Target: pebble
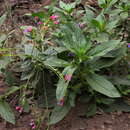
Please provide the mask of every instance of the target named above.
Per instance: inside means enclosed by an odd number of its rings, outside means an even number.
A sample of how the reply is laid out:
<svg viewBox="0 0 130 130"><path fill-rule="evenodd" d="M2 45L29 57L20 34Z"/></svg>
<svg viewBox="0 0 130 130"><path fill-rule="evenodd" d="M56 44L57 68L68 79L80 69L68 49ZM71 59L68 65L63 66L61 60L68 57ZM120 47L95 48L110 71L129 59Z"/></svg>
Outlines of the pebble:
<svg viewBox="0 0 130 130"><path fill-rule="evenodd" d="M112 121L108 120L103 123L106 124L111 125L112 123Z"/></svg>

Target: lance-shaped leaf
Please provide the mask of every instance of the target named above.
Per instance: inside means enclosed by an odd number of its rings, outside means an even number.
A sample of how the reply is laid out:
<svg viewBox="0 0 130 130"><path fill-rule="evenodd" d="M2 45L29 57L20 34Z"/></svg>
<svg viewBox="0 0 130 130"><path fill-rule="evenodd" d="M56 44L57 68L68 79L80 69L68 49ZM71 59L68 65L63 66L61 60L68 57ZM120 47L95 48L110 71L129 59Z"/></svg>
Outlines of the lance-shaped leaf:
<svg viewBox="0 0 130 130"><path fill-rule="evenodd" d="M53 109L52 114L51 114L49 123L50 125L55 124L60 121L66 116L69 111L70 111L71 107L69 103L66 103L65 105L61 107L62 106L57 106Z"/></svg>
<svg viewBox="0 0 130 130"><path fill-rule="evenodd" d="M0 36L0 44L2 44L6 40L7 37L7 35L3 34ZM1 45L0 46L1 46Z"/></svg>
<svg viewBox="0 0 130 130"><path fill-rule="evenodd" d="M48 58L44 63L45 65L49 65L55 67L65 67L69 65L70 65L70 63L64 60L60 59L59 59L56 57L50 57L52 58Z"/></svg>
<svg viewBox="0 0 130 130"><path fill-rule="evenodd" d="M98 4L101 8L105 8L106 6L106 0L98 0Z"/></svg>
<svg viewBox="0 0 130 130"><path fill-rule="evenodd" d="M14 114L9 105L9 104L4 101L0 101L0 114L3 119L4 119L8 122L13 123L11 124L15 124L15 118Z"/></svg>
<svg viewBox="0 0 130 130"><path fill-rule="evenodd" d="M63 37L61 41L66 48L72 52L79 56L84 55L89 48L91 47L91 42L90 44L89 40L87 41L80 28L74 23L70 23L66 25L61 27L61 30L63 34Z"/></svg>
<svg viewBox="0 0 130 130"><path fill-rule="evenodd" d="M73 74L76 69L76 67L69 66L67 67L63 70L62 74L66 76L72 76L68 78L70 79L68 81L66 80L65 82L65 79L59 79L57 86L56 93L57 100L59 100L63 98L66 94L68 85Z"/></svg>
<svg viewBox="0 0 130 130"><path fill-rule="evenodd" d="M7 15L7 13L3 14L0 18L0 26L3 24L6 19Z"/></svg>
<svg viewBox="0 0 130 130"><path fill-rule="evenodd" d="M101 44L96 46L95 48L90 50L88 53L88 55L94 57L98 57L103 56L114 49L119 45L120 45L120 40L110 40L112 41L105 42Z"/></svg>
<svg viewBox="0 0 130 130"><path fill-rule="evenodd" d="M117 89L115 88L111 82L107 80L103 77L99 75L95 74L88 74L86 79L91 88L98 92L107 96L110 97L114 98L119 97L121 96Z"/></svg>
<svg viewBox="0 0 130 130"><path fill-rule="evenodd" d="M126 51L126 47L121 47L123 48L120 48L116 50L112 51L112 52L105 55L103 56L105 57L100 58L95 61L96 60L92 60L90 63L92 68L96 70L103 68L108 67L114 64L120 60L121 60L121 58L125 55Z"/></svg>

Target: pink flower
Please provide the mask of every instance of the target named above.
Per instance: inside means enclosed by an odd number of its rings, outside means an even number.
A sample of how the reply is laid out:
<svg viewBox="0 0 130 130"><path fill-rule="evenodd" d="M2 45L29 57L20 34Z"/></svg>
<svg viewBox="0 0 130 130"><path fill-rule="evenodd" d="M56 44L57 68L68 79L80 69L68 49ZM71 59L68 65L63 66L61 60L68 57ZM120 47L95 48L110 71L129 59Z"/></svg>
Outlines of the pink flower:
<svg viewBox="0 0 130 130"><path fill-rule="evenodd" d="M60 17L56 15L52 15L51 17L50 15L50 19L54 21L58 19L56 18Z"/></svg>
<svg viewBox="0 0 130 130"><path fill-rule="evenodd" d="M79 27L82 28L84 27L84 24L83 23L79 23Z"/></svg>
<svg viewBox="0 0 130 130"><path fill-rule="evenodd" d="M24 33L28 33L28 30L26 29L22 32Z"/></svg>
<svg viewBox="0 0 130 130"><path fill-rule="evenodd" d="M31 120L30 124L29 124L33 130L34 128L35 130L36 126L34 120Z"/></svg>
<svg viewBox="0 0 130 130"><path fill-rule="evenodd" d="M27 27L24 31L24 33L32 32L33 28L34 27L31 26Z"/></svg>
<svg viewBox="0 0 130 130"><path fill-rule="evenodd" d="M40 25L44 23L43 22L40 21L36 24Z"/></svg>
<svg viewBox="0 0 130 130"><path fill-rule="evenodd" d="M64 98L60 99L57 103L57 105L62 106L64 105Z"/></svg>
<svg viewBox="0 0 130 130"><path fill-rule="evenodd" d="M16 106L15 109L18 110L21 108L20 106Z"/></svg>
<svg viewBox="0 0 130 130"><path fill-rule="evenodd" d="M57 24L55 25L59 24L59 21L54 21L54 24Z"/></svg>
<svg viewBox="0 0 130 130"><path fill-rule="evenodd" d="M23 111L23 108L20 106L16 106L15 109L20 113L24 112Z"/></svg>
<svg viewBox="0 0 130 130"><path fill-rule="evenodd" d="M35 129L36 128L35 124L33 127L32 125L32 129Z"/></svg>
<svg viewBox="0 0 130 130"><path fill-rule="evenodd" d="M72 75L70 74L66 74L64 78L66 81L71 81L72 77Z"/></svg>
<svg viewBox="0 0 130 130"><path fill-rule="evenodd" d="M30 26L27 28L28 32L31 32L33 30L32 26Z"/></svg>
<svg viewBox="0 0 130 130"><path fill-rule="evenodd" d="M130 43L128 43L128 48L130 48Z"/></svg>

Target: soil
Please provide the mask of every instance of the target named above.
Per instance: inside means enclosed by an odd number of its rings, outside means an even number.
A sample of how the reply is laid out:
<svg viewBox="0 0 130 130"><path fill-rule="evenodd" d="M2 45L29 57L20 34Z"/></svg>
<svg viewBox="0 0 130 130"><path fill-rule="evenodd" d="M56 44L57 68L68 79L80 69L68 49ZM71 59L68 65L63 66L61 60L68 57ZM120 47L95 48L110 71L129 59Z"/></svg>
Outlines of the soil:
<svg viewBox="0 0 130 130"><path fill-rule="evenodd" d="M73 109L71 111L66 117L64 120L57 124L53 126L51 126L50 130L130 130L130 114L128 113L117 112L108 114L104 113L99 113L95 116L90 118L86 118L82 116L81 116L83 111L84 114L84 105L80 105L82 104L78 105ZM43 0L41 3L40 0L15 0L6 0L6 2L8 1L12 9L13 9L11 13L12 13L12 17L14 21L18 24L12 24L12 19L10 19L7 21L8 25L8 27L14 28L18 27L15 25L19 25L27 23L28 24L32 24L29 19L23 16L25 14L23 13L33 12L39 10L41 7L50 3L50 0ZM15 111L16 119L16 124L14 125L8 123L3 121L1 118L0 123L0 130L31 130L30 125L29 127L30 120L34 117L30 114L26 114L18 115L18 113L14 110ZM0 75L0 95L4 93L7 87L8 86L4 83L4 79L2 75ZM5 8L5 3L1 0L0 1L0 15L4 12ZM44 122L43 125L41 129L39 130L46 130Z"/></svg>
<svg viewBox="0 0 130 130"><path fill-rule="evenodd" d="M82 108L80 104L79 106L76 107L78 108L73 109L64 120L54 126L53 126L51 130L130 130L130 114L128 113L114 112L116 113L106 114L104 113L100 115L97 114L96 116L89 118L80 117L80 115L83 109L83 106Z"/></svg>

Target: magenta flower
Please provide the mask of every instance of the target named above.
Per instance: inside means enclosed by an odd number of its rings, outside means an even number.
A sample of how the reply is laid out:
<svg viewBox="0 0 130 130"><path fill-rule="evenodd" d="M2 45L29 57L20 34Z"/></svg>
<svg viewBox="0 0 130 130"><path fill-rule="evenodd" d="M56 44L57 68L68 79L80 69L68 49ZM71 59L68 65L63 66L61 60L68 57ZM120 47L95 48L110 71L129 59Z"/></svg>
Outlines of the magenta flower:
<svg viewBox="0 0 130 130"><path fill-rule="evenodd" d="M50 19L54 21L58 19L56 18L60 17L57 15L54 15L50 16Z"/></svg>
<svg viewBox="0 0 130 130"><path fill-rule="evenodd" d="M72 77L72 75L70 74L66 74L64 78L66 81L71 81Z"/></svg>
<svg viewBox="0 0 130 130"><path fill-rule="evenodd" d="M57 105L62 106L64 105L64 98L63 98L57 102Z"/></svg>
<svg viewBox="0 0 130 130"><path fill-rule="evenodd" d="M130 43L128 43L128 48L130 48Z"/></svg>
<svg viewBox="0 0 130 130"><path fill-rule="evenodd" d="M24 112L23 111L23 108L20 106L16 106L15 109L20 113Z"/></svg>

